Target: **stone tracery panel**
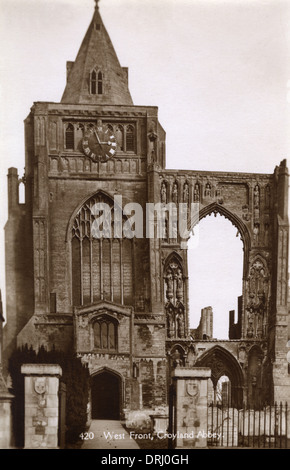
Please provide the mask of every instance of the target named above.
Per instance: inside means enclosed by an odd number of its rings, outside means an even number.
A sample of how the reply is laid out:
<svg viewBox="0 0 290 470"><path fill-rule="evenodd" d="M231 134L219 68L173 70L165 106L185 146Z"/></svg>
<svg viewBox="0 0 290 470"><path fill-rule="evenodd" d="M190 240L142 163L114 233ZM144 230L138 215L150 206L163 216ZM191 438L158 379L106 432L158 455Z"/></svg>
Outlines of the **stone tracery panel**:
<svg viewBox="0 0 290 470"><path fill-rule="evenodd" d="M132 240L124 238L114 238L114 217L113 202L109 197L102 193L98 193L87 201L78 212L75 218L72 229L72 270L73 304L77 306L82 305L90 304L100 300L106 300L124 305L131 305L133 301L133 253ZM99 203L106 204L106 214L103 210L102 221L101 221L102 228L102 237L96 236L94 224L95 220L94 206Z"/></svg>
<svg viewBox="0 0 290 470"><path fill-rule="evenodd" d="M248 279L247 280L247 291L246 314L246 337L251 338L260 338L264 337L266 333L267 323L268 298L269 292L269 276L266 262L259 256L254 259L254 260L250 266Z"/></svg>
<svg viewBox="0 0 290 470"><path fill-rule="evenodd" d="M164 276L164 283L165 305L167 328L167 336L170 338L184 338L186 334L185 309L184 301L185 285L185 280L183 272L183 268L176 256L170 258L165 267Z"/></svg>

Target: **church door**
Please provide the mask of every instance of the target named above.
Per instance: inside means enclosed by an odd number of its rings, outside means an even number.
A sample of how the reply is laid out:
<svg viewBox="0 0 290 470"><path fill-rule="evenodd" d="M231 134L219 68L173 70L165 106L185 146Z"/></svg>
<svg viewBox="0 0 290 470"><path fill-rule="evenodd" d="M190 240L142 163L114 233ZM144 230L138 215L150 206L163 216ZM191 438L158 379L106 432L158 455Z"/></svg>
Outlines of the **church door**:
<svg viewBox="0 0 290 470"><path fill-rule="evenodd" d="M92 378L92 419L97 419L120 420L120 406L121 386L121 382L120 378L116 375L107 371L105 371L98 374Z"/></svg>

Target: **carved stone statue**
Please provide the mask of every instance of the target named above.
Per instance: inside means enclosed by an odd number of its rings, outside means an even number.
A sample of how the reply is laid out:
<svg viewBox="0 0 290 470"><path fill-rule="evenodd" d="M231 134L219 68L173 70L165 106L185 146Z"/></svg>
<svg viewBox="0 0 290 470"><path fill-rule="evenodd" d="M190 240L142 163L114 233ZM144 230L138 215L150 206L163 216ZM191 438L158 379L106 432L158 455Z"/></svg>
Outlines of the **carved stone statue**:
<svg viewBox="0 0 290 470"><path fill-rule="evenodd" d="M183 202L188 203L189 201L189 188L188 183L185 183L183 189Z"/></svg>
<svg viewBox="0 0 290 470"><path fill-rule="evenodd" d="M183 276L182 272L180 268L179 267L176 274L177 288L176 295L178 300L181 301L183 301Z"/></svg>
<svg viewBox="0 0 290 470"><path fill-rule="evenodd" d="M148 155L151 161L155 161L156 157L156 143L158 135L157 135L155 127L155 123L153 120L150 125L150 127L148 135Z"/></svg>
<svg viewBox="0 0 290 470"><path fill-rule="evenodd" d="M184 316L183 312L178 312L176 315L177 331L177 335L179 338L183 338L184 336Z"/></svg>
<svg viewBox="0 0 290 470"><path fill-rule="evenodd" d="M172 203L173 201L176 205L178 202L178 187L176 181L173 185L172 194Z"/></svg>
<svg viewBox="0 0 290 470"><path fill-rule="evenodd" d="M254 335L254 322L255 316L252 308L250 308L248 313L247 316L248 325L247 330L247 337L252 338Z"/></svg>
<svg viewBox="0 0 290 470"><path fill-rule="evenodd" d="M254 206L255 208L259 208L260 200L260 194L259 187L257 184L254 189Z"/></svg>
<svg viewBox="0 0 290 470"><path fill-rule="evenodd" d="M174 294L173 289L173 274L170 272L168 272L168 274L166 276L167 291L166 292L167 299L170 300L172 299Z"/></svg>
<svg viewBox="0 0 290 470"><path fill-rule="evenodd" d="M198 183L195 184L194 193L194 202L199 202L200 198L200 194L199 185Z"/></svg>
<svg viewBox="0 0 290 470"><path fill-rule="evenodd" d="M204 193L205 197L210 197L211 195L211 187L210 183L207 183L205 187L205 189Z"/></svg>
<svg viewBox="0 0 290 470"><path fill-rule="evenodd" d="M166 184L163 182L161 186L161 203L167 204L165 203L167 203L167 191Z"/></svg>
<svg viewBox="0 0 290 470"><path fill-rule="evenodd" d="M254 226L253 230L254 238L255 243L258 243L259 239L259 225L257 222Z"/></svg>

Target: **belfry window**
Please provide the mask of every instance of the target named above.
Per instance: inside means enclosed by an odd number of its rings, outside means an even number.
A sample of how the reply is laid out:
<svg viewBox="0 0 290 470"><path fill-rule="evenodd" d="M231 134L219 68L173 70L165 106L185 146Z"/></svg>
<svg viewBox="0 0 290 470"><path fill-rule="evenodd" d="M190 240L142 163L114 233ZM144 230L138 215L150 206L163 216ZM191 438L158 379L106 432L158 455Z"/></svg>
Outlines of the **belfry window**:
<svg viewBox="0 0 290 470"><path fill-rule="evenodd" d="M99 72L98 75L98 94L103 94L103 76L102 72Z"/></svg>
<svg viewBox="0 0 290 470"><path fill-rule="evenodd" d="M96 72L94 69L91 74L91 94L96 94L97 84L97 77Z"/></svg>
<svg viewBox="0 0 290 470"><path fill-rule="evenodd" d="M108 319L100 319L94 323L93 329L94 335L94 348L107 351L115 351L117 348L117 328L116 324Z"/></svg>
<svg viewBox="0 0 290 470"><path fill-rule="evenodd" d="M90 92L92 95L96 95L96 94L100 95L103 94L103 74L101 71L97 72L95 71L97 70L93 70L91 73L90 80Z"/></svg>
<svg viewBox="0 0 290 470"><path fill-rule="evenodd" d="M65 148L70 150L74 150L74 127L72 124L68 124L66 128L65 135Z"/></svg>

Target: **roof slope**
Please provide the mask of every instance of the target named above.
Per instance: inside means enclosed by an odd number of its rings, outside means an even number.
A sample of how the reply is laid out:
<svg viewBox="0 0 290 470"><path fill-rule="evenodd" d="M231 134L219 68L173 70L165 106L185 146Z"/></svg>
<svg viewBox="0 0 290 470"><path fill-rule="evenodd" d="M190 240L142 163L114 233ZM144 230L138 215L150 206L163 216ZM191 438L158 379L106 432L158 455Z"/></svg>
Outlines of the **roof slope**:
<svg viewBox="0 0 290 470"><path fill-rule="evenodd" d="M75 61L67 63L67 83L62 98L61 102L69 104L103 104L132 105L133 103L128 87L128 69L121 67L113 46L99 13L98 2L96 2L96 6L93 18L81 45ZM90 93L90 81L92 70L102 73L103 81L101 94L94 94Z"/></svg>

